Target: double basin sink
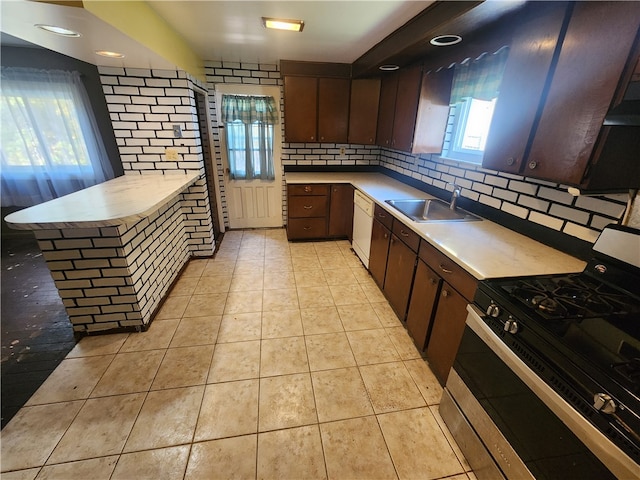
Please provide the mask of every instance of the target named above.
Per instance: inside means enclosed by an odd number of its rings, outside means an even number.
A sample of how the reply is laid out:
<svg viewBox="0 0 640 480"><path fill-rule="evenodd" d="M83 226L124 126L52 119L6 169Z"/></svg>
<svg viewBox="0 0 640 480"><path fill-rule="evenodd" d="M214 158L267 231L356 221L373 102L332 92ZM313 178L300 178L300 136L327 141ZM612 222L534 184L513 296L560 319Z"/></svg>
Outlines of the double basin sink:
<svg viewBox="0 0 640 480"><path fill-rule="evenodd" d="M464 210L457 208L451 209L449 204L441 200L435 199L408 199L404 200L386 200L387 203L414 221L419 223L450 221L478 221L482 219Z"/></svg>

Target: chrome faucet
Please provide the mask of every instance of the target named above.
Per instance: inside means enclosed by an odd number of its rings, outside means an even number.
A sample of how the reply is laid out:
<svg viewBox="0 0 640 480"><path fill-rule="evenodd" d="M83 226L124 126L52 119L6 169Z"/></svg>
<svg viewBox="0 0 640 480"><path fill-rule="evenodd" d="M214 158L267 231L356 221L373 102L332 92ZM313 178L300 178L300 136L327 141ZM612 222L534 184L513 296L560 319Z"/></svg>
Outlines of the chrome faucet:
<svg viewBox="0 0 640 480"><path fill-rule="evenodd" d="M450 203L450 210L455 211L458 198L461 196L461 187L455 184L452 184L454 188L453 189L452 197Z"/></svg>

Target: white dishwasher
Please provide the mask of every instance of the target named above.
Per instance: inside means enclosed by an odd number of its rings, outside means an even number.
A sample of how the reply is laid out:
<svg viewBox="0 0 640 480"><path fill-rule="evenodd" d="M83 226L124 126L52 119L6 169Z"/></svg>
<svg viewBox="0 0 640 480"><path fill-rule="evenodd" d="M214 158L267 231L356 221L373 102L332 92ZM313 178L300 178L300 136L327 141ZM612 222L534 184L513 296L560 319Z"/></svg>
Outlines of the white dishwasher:
<svg viewBox="0 0 640 480"><path fill-rule="evenodd" d="M373 217L374 205L373 201L356 189L354 192L354 199L353 236L352 247L365 266L368 269Z"/></svg>

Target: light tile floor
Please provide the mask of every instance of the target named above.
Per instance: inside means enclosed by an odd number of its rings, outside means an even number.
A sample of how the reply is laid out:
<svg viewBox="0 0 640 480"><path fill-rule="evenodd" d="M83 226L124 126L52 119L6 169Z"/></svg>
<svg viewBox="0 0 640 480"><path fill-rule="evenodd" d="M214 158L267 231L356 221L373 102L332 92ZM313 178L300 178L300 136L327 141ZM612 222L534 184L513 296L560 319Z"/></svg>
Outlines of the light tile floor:
<svg viewBox="0 0 640 480"><path fill-rule="evenodd" d="M288 244L284 229L227 232L215 258L191 260L147 332L84 337L2 432L1 463L2 479L203 479L224 478L295 479L471 479L475 478L436 410L442 390L374 282L351 250L348 241Z"/></svg>

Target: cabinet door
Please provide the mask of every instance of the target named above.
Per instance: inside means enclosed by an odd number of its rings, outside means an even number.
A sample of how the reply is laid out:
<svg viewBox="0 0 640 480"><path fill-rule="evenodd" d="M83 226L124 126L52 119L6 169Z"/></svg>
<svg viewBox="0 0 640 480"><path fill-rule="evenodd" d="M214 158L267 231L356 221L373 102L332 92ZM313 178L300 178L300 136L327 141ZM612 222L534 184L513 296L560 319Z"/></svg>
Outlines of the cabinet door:
<svg viewBox="0 0 640 480"><path fill-rule="evenodd" d="M350 184L332 184L331 189L329 215L329 237L346 237L352 239L353 222L354 204L353 206L354 190Z"/></svg>
<svg viewBox="0 0 640 480"><path fill-rule="evenodd" d="M381 86L376 137L376 144L380 146L390 148L392 141L396 96L398 85L398 78L397 73L388 73L381 79Z"/></svg>
<svg viewBox="0 0 640 480"><path fill-rule="evenodd" d="M410 152L412 148L420 93L422 73L422 66L418 65L410 68L399 70L397 91L393 124L393 129L392 148L406 152Z"/></svg>
<svg viewBox="0 0 640 480"><path fill-rule="evenodd" d="M381 289L383 288L387 264L387 260L389 249L389 244L391 235L390 230L377 220L373 220L370 251L369 262L369 270L374 280Z"/></svg>
<svg viewBox="0 0 640 480"><path fill-rule="evenodd" d="M442 386L446 384L449 371L453 364L464 329L466 318L466 307L468 303L466 299L452 288L448 283L444 282L438 299L438 303L431 333L427 347L426 354L430 366Z"/></svg>
<svg viewBox="0 0 640 480"><path fill-rule="evenodd" d="M318 81L318 141L323 142L342 143L346 143L348 139L349 107L350 95L350 80L345 78L320 78Z"/></svg>
<svg viewBox="0 0 640 480"><path fill-rule="evenodd" d="M523 171L524 175L577 186L582 182L607 112L611 104L637 34L640 21L640 2L575 2L539 124Z"/></svg>
<svg viewBox="0 0 640 480"><path fill-rule="evenodd" d="M390 304L398 316L400 320L405 321L413 281L416 264L417 254L395 235L391 235L384 285L384 292Z"/></svg>
<svg viewBox="0 0 640 480"><path fill-rule="evenodd" d="M423 76L416 122L412 153L441 153L446 131L449 116L451 91L454 69L450 68L435 72L429 72Z"/></svg>
<svg viewBox="0 0 640 480"><path fill-rule="evenodd" d="M547 80L567 11L567 2L534 2L535 4L527 5L519 18L519 26L512 41L485 149L482 163L484 168L514 173L518 173L521 168L536 116L541 105L544 86Z"/></svg>
<svg viewBox="0 0 640 480"><path fill-rule="evenodd" d="M380 96L380 85L381 83L379 79L354 79L351 84L351 95L349 119L348 143L353 144L374 145L376 140L376 135L378 111Z"/></svg>
<svg viewBox="0 0 640 480"><path fill-rule="evenodd" d="M285 138L287 142L313 142L317 141L316 135L317 129L317 108L318 86L317 79L312 77L302 77L286 76L284 79L284 106L285 128Z"/></svg>
<svg viewBox="0 0 640 480"><path fill-rule="evenodd" d="M418 261L407 316L406 326L417 348L421 351L425 349L430 331L439 291L442 282L440 277L422 261Z"/></svg>

